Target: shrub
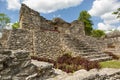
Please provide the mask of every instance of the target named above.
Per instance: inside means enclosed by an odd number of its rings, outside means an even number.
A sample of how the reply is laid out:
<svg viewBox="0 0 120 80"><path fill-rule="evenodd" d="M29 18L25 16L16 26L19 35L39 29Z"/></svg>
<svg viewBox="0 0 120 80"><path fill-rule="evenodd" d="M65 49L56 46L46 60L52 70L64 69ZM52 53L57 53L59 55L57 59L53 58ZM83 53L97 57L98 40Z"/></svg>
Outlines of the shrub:
<svg viewBox="0 0 120 80"><path fill-rule="evenodd" d="M85 61L85 63L81 65L85 68L83 69L86 69L88 72L90 69L97 68L95 69L100 69L101 67L97 61Z"/></svg>
<svg viewBox="0 0 120 80"><path fill-rule="evenodd" d="M69 72L70 72L70 70L66 70L66 67L65 66L63 67L62 63L63 64L66 64L67 67L69 64L69 69L70 68L74 71L78 70L82 68L87 69L85 70L89 70L95 68L100 69L101 68L99 64L99 62L95 61L90 61L84 58L79 57L81 56L73 57L72 56L68 54L64 54L63 56L59 57L58 58L56 62L57 62L57 68L64 70L63 68L65 68L66 71ZM70 67L71 65L74 67ZM61 65L62 67L62 68L60 67ZM80 68L78 68L79 66ZM80 66L81 66L82 67L80 67Z"/></svg>
<svg viewBox="0 0 120 80"><path fill-rule="evenodd" d="M50 59L42 58L38 58L33 56L30 58L34 59L38 59L36 60L41 61L49 62L54 64L54 68L57 68L62 70L68 73L76 71L85 68L83 69L89 70L95 68L100 69L100 67L99 63L94 61L95 62L91 61L86 60L88 59L83 58L79 57L81 56L73 57L69 54L64 54L63 56L59 57L58 57L56 61Z"/></svg>
<svg viewBox="0 0 120 80"><path fill-rule="evenodd" d="M94 37L99 38L103 36L105 36L105 32L101 30L92 30L91 36L92 35Z"/></svg>
<svg viewBox="0 0 120 80"><path fill-rule="evenodd" d="M61 63L60 64L64 63L68 64L68 65L72 63L71 60L72 62L72 56L71 55L67 53L68 54L64 54L63 56L57 58L57 63Z"/></svg>

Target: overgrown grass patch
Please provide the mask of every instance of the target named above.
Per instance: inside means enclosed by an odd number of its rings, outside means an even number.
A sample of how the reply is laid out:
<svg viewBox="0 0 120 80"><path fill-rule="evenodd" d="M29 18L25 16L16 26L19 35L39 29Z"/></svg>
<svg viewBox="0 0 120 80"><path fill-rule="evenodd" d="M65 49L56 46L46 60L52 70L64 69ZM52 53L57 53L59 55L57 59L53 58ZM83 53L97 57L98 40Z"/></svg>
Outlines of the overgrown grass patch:
<svg viewBox="0 0 120 80"><path fill-rule="evenodd" d="M112 60L110 61L100 62L101 67L104 68L120 68L120 61L116 60Z"/></svg>

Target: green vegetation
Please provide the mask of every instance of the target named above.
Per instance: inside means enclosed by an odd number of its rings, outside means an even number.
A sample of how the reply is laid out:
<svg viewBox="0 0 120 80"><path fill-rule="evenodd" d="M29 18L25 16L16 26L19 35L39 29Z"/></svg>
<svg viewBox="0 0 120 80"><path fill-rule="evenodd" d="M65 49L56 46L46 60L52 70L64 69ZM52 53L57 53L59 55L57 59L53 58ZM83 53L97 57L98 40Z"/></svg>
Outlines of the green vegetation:
<svg viewBox="0 0 120 80"><path fill-rule="evenodd" d="M49 59L43 58L39 58L36 56L31 56L31 58L35 60L49 62L54 64L54 68L57 68L62 70L68 73L76 71L81 69L85 69L88 70L96 68L96 69L100 69L101 68L98 62L96 61L88 61L87 59L83 58L79 57L81 56L73 57L69 54L66 54L62 55L63 56L57 58L56 61Z"/></svg>
<svg viewBox="0 0 120 80"><path fill-rule="evenodd" d="M120 18L120 8L118 8L117 11L113 12L113 14L117 15L117 18Z"/></svg>
<svg viewBox="0 0 120 80"><path fill-rule="evenodd" d="M91 36L98 38L103 37L101 36L105 36L105 35L104 31L100 30L92 30Z"/></svg>
<svg viewBox="0 0 120 80"><path fill-rule="evenodd" d="M20 28L19 27L19 22L17 22L13 24L12 27L14 29Z"/></svg>
<svg viewBox="0 0 120 80"><path fill-rule="evenodd" d="M92 26L93 24L91 20L90 21L91 15L86 11L82 11L79 16L78 19L78 20L83 22L85 26L85 34L87 35L91 35L92 30L93 30Z"/></svg>
<svg viewBox="0 0 120 80"><path fill-rule="evenodd" d="M104 68L120 68L120 61L116 60L110 60L112 61L100 62L101 67Z"/></svg>
<svg viewBox="0 0 120 80"><path fill-rule="evenodd" d="M10 18L5 14L4 13L0 13L0 25L2 28L2 29L8 24L6 23L10 23Z"/></svg>

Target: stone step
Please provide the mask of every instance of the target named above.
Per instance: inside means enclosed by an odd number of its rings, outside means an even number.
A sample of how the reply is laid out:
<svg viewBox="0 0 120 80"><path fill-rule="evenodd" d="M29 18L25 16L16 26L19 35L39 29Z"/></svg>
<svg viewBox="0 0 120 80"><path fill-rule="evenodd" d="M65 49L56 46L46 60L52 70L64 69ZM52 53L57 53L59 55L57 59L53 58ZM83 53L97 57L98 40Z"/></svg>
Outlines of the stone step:
<svg viewBox="0 0 120 80"><path fill-rule="evenodd" d="M79 54L82 56L88 56L98 54L100 53L95 52L83 53L85 52Z"/></svg>
<svg viewBox="0 0 120 80"><path fill-rule="evenodd" d="M84 57L90 59L88 58L92 59L90 58L96 58L108 56L107 54L101 53L102 54L98 53L100 54L96 54L84 56Z"/></svg>
<svg viewBox="0 0 120 80"><path fill-rule="evenodd" d="M104 53L94 52L91 52L87 53L80 53L81 56L92 56L97 55L95 56L99 55L103 55L102 54L104 55ZM107 55L106 53L105 55Z"/></svg>
<svg viewBox="0 0 120 80"><path fill-rule="evenodd" d="M108 49L104 51L113 52L120 52L120 50L112 49L114 50L109 49L111 50Z"/></svg>
<svg viewBox="0 0 120 80"><path fill-rule="evenodd" d="M87 47L87 48L91 46L83 44L82 44L79 44L79 47Z"/></svg>
<svg viewBox="0 0 120 80"><path fill-rule="evenodd" d="M89 53L96 52L97 54L98 51L91 49L89 50L81 50L85 53Z"/></svg>
<svg viewBox="0 0 120 80"><path fill-rule="evenodd" d="M105 61L113 59L112 58L112 56L108 56L104 57L94 58L88 59L91 61Z"/></svg>

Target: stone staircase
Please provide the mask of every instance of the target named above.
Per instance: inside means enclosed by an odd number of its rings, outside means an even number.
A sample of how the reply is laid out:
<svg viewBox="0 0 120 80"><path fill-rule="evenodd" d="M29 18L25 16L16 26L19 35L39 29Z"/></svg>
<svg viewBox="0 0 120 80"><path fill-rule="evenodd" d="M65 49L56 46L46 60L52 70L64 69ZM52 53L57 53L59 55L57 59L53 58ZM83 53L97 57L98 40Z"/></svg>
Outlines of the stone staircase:
<svg viewBox="0 0 120 80"><path fill-rule="evenodd" d="M114 54L115 55L120 56L120 48L107 48L103 51L108 52L110 52Z"/></svg>
<svg viewBox="0 0 120 80"><path fill-rule="evenodd" d="M105 61L113 59L112 58L112 56L108 56L110 55L104 53L100 51L95 47L91 47L87 42L80 39L75 38L68 35L64 36L64 39L66 43L66 46L67 44L69 48L73 50L72 51L76 52L76 53L85 58L86 58L91 61Z"/></svg>

